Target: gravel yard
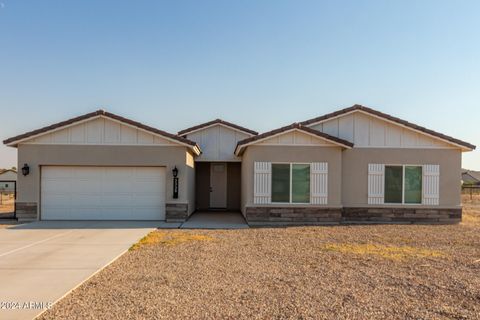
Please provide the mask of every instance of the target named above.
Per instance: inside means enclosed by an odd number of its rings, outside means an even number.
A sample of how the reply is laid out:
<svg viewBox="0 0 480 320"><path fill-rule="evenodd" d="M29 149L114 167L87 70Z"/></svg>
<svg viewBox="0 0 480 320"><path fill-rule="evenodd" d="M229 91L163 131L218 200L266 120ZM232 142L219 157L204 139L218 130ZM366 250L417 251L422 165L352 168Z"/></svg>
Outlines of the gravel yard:
<svg viewBox="0 0 480 320"><path fill-rule="evenodd" d="M252 319L290 318L301 319L382 319L386 318L411 319L480 319L480 205L470 202L464 210L464 222L458 225L437 226L423 225L391 225L281 228L200 231L159 230L153 233L126 254L77 289L41 316L41 319L159 319L205 319L209 318Z"/></svg>

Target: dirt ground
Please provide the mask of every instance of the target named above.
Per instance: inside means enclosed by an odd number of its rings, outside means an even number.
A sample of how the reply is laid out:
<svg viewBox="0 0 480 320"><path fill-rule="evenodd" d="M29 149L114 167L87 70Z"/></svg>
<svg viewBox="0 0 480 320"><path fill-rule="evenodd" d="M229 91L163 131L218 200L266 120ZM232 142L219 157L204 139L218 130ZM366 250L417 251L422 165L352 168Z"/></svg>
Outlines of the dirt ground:
<svg viewBox="0 0 480 320"><path fill-rule="evenodd" d="M463 223L456 225L386 225L247 229L243 230L159 230L149 235L119 259L85 283L43 315L42 319L303 319L480 319L480 198L465 203Z"/></svg>

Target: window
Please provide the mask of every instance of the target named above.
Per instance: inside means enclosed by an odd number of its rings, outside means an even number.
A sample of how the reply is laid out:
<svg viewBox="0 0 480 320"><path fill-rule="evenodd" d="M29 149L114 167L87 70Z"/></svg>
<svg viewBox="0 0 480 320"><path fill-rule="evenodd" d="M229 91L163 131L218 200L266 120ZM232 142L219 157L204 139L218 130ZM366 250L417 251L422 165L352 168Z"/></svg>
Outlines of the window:
<svg viewBox="0 0 480 320"><path fill-rule="evenodd" d="M418 204L422 202L422 166L385 166L385 190L384 199L385 203L395 203Z"/></svg>
<svg viewBox="0 0 480 320"><path fill-rule="evenodd" d="M272 164L272 202L283 203L310 203L310 164Z"/></svg>
<svg viewBox="0 0 480 320"><path fill-rule="evenodd" d="M290 164L272 164L272 202L290 202Z"/></svg>
<svg viewBox="0 0 480 320"><path fill-rule="evenodd" d="M404 202L407 203L417 203L417 204L422 202L422 167L418 166L404 166L405 175L404 173L405 179L404 190Z"/></svg>
<svg viewBox="0 0 480 320"><path fill-rule="evenodd" d="M306 164L292 164L292 203L310 203L310 165Z"/></svg>
<svg viewBox="0 0 480 320"><path fill-rule="evenodd" d="M385 203L402 203L403 170L403 166L385 166Z"/></svg>

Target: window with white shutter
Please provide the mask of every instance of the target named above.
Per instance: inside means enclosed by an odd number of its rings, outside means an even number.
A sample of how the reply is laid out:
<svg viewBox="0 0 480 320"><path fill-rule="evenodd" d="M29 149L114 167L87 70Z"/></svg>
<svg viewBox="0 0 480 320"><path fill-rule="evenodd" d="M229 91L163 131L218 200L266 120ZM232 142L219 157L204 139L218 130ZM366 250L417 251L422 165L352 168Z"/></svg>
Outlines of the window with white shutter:
<svg viewBox="0 0 480 320"><path fill-rule="evenodd" d="M368 164L368 204L384 204L384 193L385 185L384 187L385 179L385 164Z"/></svg>
<svg viewBox="0 0 480 320"><path fill-rule="evenodd" d="M254 204L267 204L271 203L271 162L254 162Z"/></svg>
<svg viewBox="0 0 480 320"><path fill-rule="evenodd" d="M423 165L423 205L439 205L439 191L440 169L440 165Z"/></svg>
<svg viewBox="0 0 480 320"><path fill-rule="evenodd" d="M328 204L328 163L312 163L310 170L310 182L311 186L310 187L311 191L310 196L310 204Z"/></svg>

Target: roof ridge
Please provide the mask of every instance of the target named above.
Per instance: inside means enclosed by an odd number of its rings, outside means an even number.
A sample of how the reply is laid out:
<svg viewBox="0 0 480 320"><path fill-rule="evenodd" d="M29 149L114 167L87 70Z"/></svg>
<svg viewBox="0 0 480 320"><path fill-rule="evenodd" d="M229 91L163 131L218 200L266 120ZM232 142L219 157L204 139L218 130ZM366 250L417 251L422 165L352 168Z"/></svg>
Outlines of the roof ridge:
<svg viewBox="0 0 480 320"><path fill-rule="evenodd" d="M222 124L229 127L239 130L252 135L258 135L258 132L238 125L228 121L218 118L215 119L210 121L209 121L178 131L177 135L182 136L183 136L194 131L195 131L217 124Z"/></svg>

